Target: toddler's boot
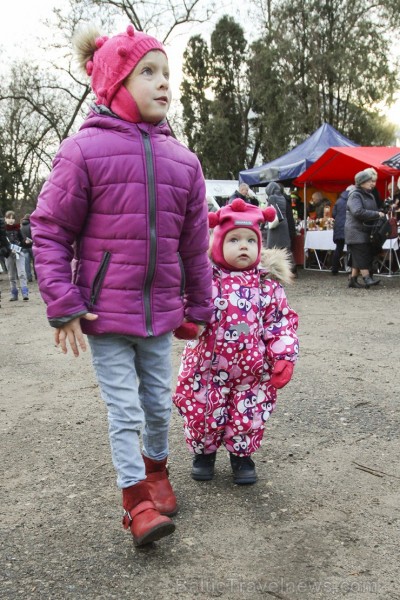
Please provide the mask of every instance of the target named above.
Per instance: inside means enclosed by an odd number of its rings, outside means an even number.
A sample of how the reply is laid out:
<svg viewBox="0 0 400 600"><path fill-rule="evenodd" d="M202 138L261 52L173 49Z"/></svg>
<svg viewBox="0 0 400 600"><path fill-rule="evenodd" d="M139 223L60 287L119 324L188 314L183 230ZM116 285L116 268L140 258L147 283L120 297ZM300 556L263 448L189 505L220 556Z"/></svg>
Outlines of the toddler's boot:
<svg viewBox="0 0 400 600"><path fill-rule="evenodd" d="M9 300L12 301L17 301L18 299L18 289L16 288L12 288L11 291L11 295Z"/></svg>
<svg viewBox="0 0 400 600"><path fill-rule="evenodd" d="M254 462L250 456L240 457L230 453L230 459L233 476L233 481L235 484L244 485L252 484L256 483L257 479Z"/></svg>
<svg viewBox="0 0 400 600"><path fill-rule="evenodd" d="M167 457L161 461L157 461L143 455L143 459L145 464L146 474L146 483L152 499L156 508L162 515L171 516L175 515L178 511L177 499L168 478Z"/></svg>
<svg viewBox="0 0 400 600"><path fill-rule="evenodd" d="M28 287L22 287L21 289L22 297L24 301L28 301L29 299L29 291Z"/></svg>
<svg viewBox="0 0 400 600"><path fill-rule="evenodd" d="M193 461L191 475L194 480L203 481L207 481L212 479L214 475L214 469L216 457L216 452L208 454L195 454Z"/></svg>
<svg viewBox="0 0 400 600"><path fill-rule="evenodd" d="M174 523L166 516L160 514L156 509L151 497L145 480L122 490L124 514L122 523L125 529L130 529L136 546L142 546L158 540L173 533L175 529Z"/></svg>

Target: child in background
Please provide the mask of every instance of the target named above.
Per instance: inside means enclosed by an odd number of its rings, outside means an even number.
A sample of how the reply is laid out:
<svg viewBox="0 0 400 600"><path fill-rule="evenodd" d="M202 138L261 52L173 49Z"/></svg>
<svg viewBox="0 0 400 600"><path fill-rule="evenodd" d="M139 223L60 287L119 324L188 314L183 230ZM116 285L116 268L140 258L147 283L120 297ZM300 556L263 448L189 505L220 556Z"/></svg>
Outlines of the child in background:
<svg viewBox="0 0 400 600"><path fill-rule="evenodd" d="M8 239L6 235L5 222L0 211L0 273L6 270L5 259L9 256L11 251L10 248L10 244ZM1 306L1 289L0 291L0 308ZM4 269L3 267L4 264Z"/></svg>
<svg viewBox="0 0 400 600"><path fill-rule="evenodd" d="M25 255L22 250L25 246L25 242L18 223L15 222L15 213L10 210L5 213L6 235L11 246L11 252L6 261L10 284L10 301L18 301L18 281L19 283L22 297L24 301L29 301L29 290L27 285L27 281L25 267Z"/></svg>
<svg viewBox="0 0 400 600"><path fill-rule="evenodd" d="M25 267L27 279L28 283L33 281L33 274L35 274L34 263L34 259L32 247L33 245L32 235L30 223L30 214L25 214L20 223L21 227L21 231L24 241L25 246L23 251L25 258Z"/></svg>
<svg viewBox="0 0 400 600"><path fill-rule="evenodd" d="M261 445L266 421L275 407L277 390L289 382L298 353L297 314L289 307L283 287L275 278L288 283L292 278L289 259L285 250L272 249L264 251L267 261L267 269L260 266L262 242L259 224L265 221L273 221L276 211L270 206L263 211L238 199L217 212L209 214L209 224L214 231L211 243L211 257L213 261L213 292L214 316L198 339L187 344L183 354L176 391L173 400L184 420L184 430L188 447L193 454L192 478L196 480L210 480L213 476L217 450L223 443L229 453L234 484L253 484L257 479L252 455Z"/></svg>
<svg viewBox="0 0 400 600"><path fill-rule="evenodd" d="M96 101L79 132L63 142L55 158L52 171L39 197L37 208L31 216L36 272L41 293L46 303L49 322L55 329L56 344L66 353L68 341L75 356L86 349L83 333L88 335L95 370L108 413L111 450L124 510L123 524L132 534L136 545L147 544L172 533L176 527L170 518L179 509L167 473L168 433L171 410L171 353L172 331L188 320L196 331L211 318L211 266L207 255L208 231L205 184L198 158L173 137L165 120L171 99L168 60L162 43L128 25L126 32L107 38L91 28L77 34L75 45L80 63L90 77Z"/></svg>

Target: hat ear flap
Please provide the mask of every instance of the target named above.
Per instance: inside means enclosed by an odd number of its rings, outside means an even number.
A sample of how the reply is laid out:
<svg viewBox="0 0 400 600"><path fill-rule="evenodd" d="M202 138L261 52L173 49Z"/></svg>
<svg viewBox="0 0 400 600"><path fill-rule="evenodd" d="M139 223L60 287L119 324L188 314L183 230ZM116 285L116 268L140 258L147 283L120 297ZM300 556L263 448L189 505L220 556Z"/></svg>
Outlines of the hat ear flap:
<svg viewBox="0 0 400 600"><path fill-rule="evenodd" d="M219 211L215 212L212 212L208 214L208 218L209 228L213 229L214 228L219 224Z"/></svg>
<svg viewBox="0 0 400 600"><path fill-rule="evenodd" d="M273 206L269 206L261 211L264 217L264 221L267 222L273 222L276 216L276 211L274 207Z"/></svg>

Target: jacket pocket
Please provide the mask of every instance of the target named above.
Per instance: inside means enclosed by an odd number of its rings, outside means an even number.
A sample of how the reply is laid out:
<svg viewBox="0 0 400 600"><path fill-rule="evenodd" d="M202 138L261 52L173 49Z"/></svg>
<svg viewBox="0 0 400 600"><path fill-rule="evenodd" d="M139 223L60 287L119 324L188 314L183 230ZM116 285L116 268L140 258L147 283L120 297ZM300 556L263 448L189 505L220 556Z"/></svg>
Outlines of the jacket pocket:
<svg viewBox="0 0 400 600"><path fill-rule="evenodd" d="M103 255L102 259L96 274L93 281L91 288L90 297L89 308L93 307L97 300L101 291L104 279L106 275L111 257L111 253L107 250Z"/></svg>
<svg viewBox="0 0 400 600"><path fill-rule="evenodd" d="M179 266L180 267L181 275L180 295L182 296L184 295L186 280L185 276L185 272L183 262L181 257L179 253L177 253Z"/></svg>

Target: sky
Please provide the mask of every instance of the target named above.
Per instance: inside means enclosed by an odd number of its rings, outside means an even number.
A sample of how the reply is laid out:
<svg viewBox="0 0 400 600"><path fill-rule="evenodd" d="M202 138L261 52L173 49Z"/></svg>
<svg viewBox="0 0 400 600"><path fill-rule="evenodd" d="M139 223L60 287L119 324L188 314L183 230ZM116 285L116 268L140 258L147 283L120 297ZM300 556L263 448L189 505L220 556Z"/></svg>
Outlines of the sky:
<svg viewBox="0 0 400 600"><path fill-rule="evenodd" d="M49 30L40 22L47 17L50 17L54 8L59 8L66 4L63 0L16 0L7 4L7 11L3 12L0 21L0 47L6 48L8 56L18 58L23 57L29 46L29 56L35 56L35 38L42 33L48 35ZM198 32L193 30L194 25L188 25L185 33L181 33L176 36L172 45L167 45L167 50L170 66L171 86L174 98L178 96L182 75L182 59L184 50L190 36ZM44 50L37 48L37 55L39 59ZM205 30L208 26L204 25L200 26ZM105 34L112 34L113 32L104 31ZM183 32L183 26L178 31ZM209 30L213 29L210 23Z"/></svg>
<svg viewBox="0 0 400 600"><path fill-rule="evenodd" d="M35 42L35 35L49 31L40 23L43 19L50 16L54 7L59 7L63 4L63 0L16 0L7 3L7 9L2 12L0 23L0 46L7 47L7 54L12 57L21 57L28 52L30 56L34 56ZM172 46L167 47L170 65L172 94L176 98L179 94L179 90L182 74L182 56L188 40L193 31L188 30L187 33L176 38ZM385 111L389 119L400 129L400 93L396 103ZM245 22L244 15L238 14L239 22ZM203 31L206 26L202 25Z"/></svg>

